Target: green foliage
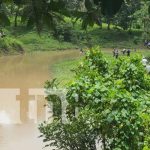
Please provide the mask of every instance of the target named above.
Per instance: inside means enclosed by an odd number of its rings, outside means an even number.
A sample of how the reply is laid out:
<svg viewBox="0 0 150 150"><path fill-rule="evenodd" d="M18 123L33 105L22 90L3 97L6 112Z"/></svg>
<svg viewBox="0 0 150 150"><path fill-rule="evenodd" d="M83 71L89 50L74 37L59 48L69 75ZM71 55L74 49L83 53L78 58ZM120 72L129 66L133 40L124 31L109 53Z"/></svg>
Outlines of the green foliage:
<svg viewBox="0 0 150 150"><path fill-rule="evenodd" d="M138 10L139 10L141 5L141 1L139 0L132 0L127 3L124 2L121 8L117 14L114 19L114 23L119 26L123 28L125 30L126 30L132 27L132 25L133 21L137 18L134 18L134 13Z"/></svg>
<svg viewBox="0 0 150 150"><path fill-rule="evenodd" d="M24 51L23 46L21 42L13 38L7 37L3 38L0 38L0 53L3 54L10 54L23 53Z"/></svg>
<svg viewBox="0 0 150 150"><path fill-rule="evenodd" d="M76 67L77 69L78 64L80 60L80 58L70 59L69 57L67 60L63 61L61 61L57 63L52 66L52 72L53 72L52 76L55 76L55 78L59 79L61 86L63 86L67 84L68 84L68 82L72 81L74 78L75 73L73 71Z"/></svg>
<svg viewBox="0 0 150 150"><path fill-rule="evenodd" d="M81 26L82 28L82 29L86 30L88 26L89 26L93 27L96 22L97 25L101 25L101 9L99 4L95 4L93 0L85 0L87 1L83 1L83 9L72 10L71 13L73 18L75 18L73 22L75 23L76 21L80 19L82 22Z"/></svg>
<svg viewBox="0 0 150 150"><path fill-rule="evenodd" d="M70 42L75 43L77 43L78 39L78 34L80 34L76 31L78 30L74 30L72 24L68 23L62 23L57 25L56 25L55 29L52 31L52 35L55 36L53 37L60 41Z"/></svg>
<svg viewBox="0 0 150 150"><path fill-rule="evenodd" d="M71 43L72 42L59 41L52 36L51 36L49 31L47 30L43 31L41 34L41 36L38 36L36 31L30 30L25 29L27 28L21 27L17 27L12 30L8 29L10 31L5 32L5 33L14 38L22 42L25 50L28 52L35 51L44 51L57 50L74 49L77 47L76 45Z"/></svg>
<svg viewBox="0 0 150 150"><path fill-rule="evenodd" d="M88 51L86 55L86 59L84 60L85 66L86 66L93 70L93 71L97 70L99 74L104 75L107 73L108 73L108 64L107 60L102 57L103 56L101 52L99 51L99 47L97 48L93 48L89 51ZM83 69L82 67L83 71L86 71L86 68L83 67Z"/></svg>
<svg viewBox="0 0 150 150"><path fill-rule="evenodd" d="M67 119L68 119L66 123L62 123L60 119L56 119L52 124L46 123L41 124L39 128L43 137L45 142L50 143L46 146L56 146L56 149L73 150L96 150L95 140L99 140L102 144L102 149L107 150L132 150L142 150L145 146L145 150L149 147L149 128L150 94L150 76L146 72L141 62L142 57L138 56L129 58L123 57L118 60L108 63L108 62L98 48L95 48L88 51L83 62L76 71L76 80L68 87L67 98L68 105L67 108ZM78 108L78 114L76 114L76 108ZM57 103L56 100L52 102Z"/></svg>
<svg viewBox="0 0 150 150"><path fill-rule="evenodd" d="M149 40L150 36L150 17L148 17L144 19L144 29L143 38L147 40Z"/></svg>
<svg viewBox="0 0 150 150"><path fill-rule="evenodd" d="M145 40L149 40L150 36L150 13L149 12L150 8L149 10L150 6L150 2L148 1L146 1L144 7L145 10L142 12L144 12L143 21L142 19L144 26L143 39Z"/></svg>
<svg viewBox="0 0 150 150"><path fill-rule="evenodd" d="M93 27L95 23L101 27L102 25L102 16L106 17L107 18L108 28L110 27L110 21L114 15L118 12L123 2L123 0L105 0L87 0L85 1L84 2L84 10L79 10L74 12L73 15L76 19L76 20L81 19L82 21L82 29L84 29L86 30L88 26L89 26Z"/></svg>
<svg viewBox="0 0 150 150"><path fill-rule="evenodd" d="M63 0L53 1L44 1L40 0L36 1L37 0L30 0L25 6L23 10L22 19L23 22L27 23L28 28L29 27L33 27L36 26L37 28L37 32L38 30L39 34L45 25L49 28L54 29L56 24L60 21L64 20L63 19L63 16L59 14L62 12L60 12L63 8L64 3Z"/></svg>
<svg viewBox="0 0 150 150"><path fill-rule="evenodd" d="M150 150L150 114L144 114L146 113L142 114L142 116L144 120L145 133L144 146L143 150Z"/></svg>
<svg viewBox="0 0 150 150"><path fill-rule="evenodd" d="M6 6L2 3L0 3L0 26L9 26L10 25L10 21L8 17L8 12Z"/></svg>
<svg viewBox="0 0 150 150"><path fill-rule="evenodd" d="M77 46L90 47L96 45L102 45L108 48L116 47L122 48L126 47L135 48L141 48L143 43L141 36L143 30L136 30L132 29L132 35L129 35L127 31L123 31L120 27L116 26L117 30L113 29L110 31L106 30L107 20L110 19L111 22L113 17L119 10L119 16L115 21L117 22L116 25L122 24L125 28L129 26L129 22L135 18L134 27L138 28L142 27L141 23L143 23L144 12L148 10L148 4L145 8L146 3L142 8L142 13L140 11L135 15L130 18L130 13L133 14L133 8L139 5L138 0L131 1L127 1L128 3L124 11L120 14L120 9L122 5L122 0L106 0L108 1L100 0L88 0L84 1L82 0L78 1L74 0L69 1L61 0L53 0L49 1L35 0L24 1L12 0L3 1L2 5L1 3L0 13L2 12L2 15L0 14L0 24L3 26L10 25L10 23L16 24L17 28L9 27L8 30L14 30L15 32L11 33L11 36L17 38L21 41L28 50L28 51L37 50L61 49L76 48ZM150 34L147 34L149 29L149 25L147 25L143 36L148 38ZM41 34L41 39L37 36L35 30L35 26ZM26 25L30 29L31 33L27 30ZM52 35L54 35L55 39L50 34L52 28ZM124 17L128 17L127 21L123 19ZM100 26L104 26L102 30L100 30ZM68 21L65 16L69 16ZM85 32L81 29L86 29L86 32ZM113 25L110 27L113 28L115 26ZM122 13L125 15L122 17ZM102 21L106 22L102 24ZM141 16L138 14L143 14ZM73 26L70 24L73 23ZM18 15L18 19L16 18Z"/></svg>
<svg viewBox="0 0 150 150"><path fill-rule="evenodd" d="M136 36L135 36L133 40L133 43L137 45L141 40L140 37Z"/></svg>
<svg viewBox="0 0 150 150"><path fill-rule="evenodd" d="M101 3L102 11L104 15L110 18L114 16L112 15L115 15L118 11L122 5L122 3L125 1L121 0L95 0L97 3L99 1Z"/></svg>
<svg viewBox="0 0 150 150"><path fill-rule="evenodd" d="M60 41L64 41L76 43L78 42L77 34L82 32L73 29L68 22L64 24L65 16L69 17L74 26L76 22L79 27L88 31L89 26L95 28L95 24L98 24L97 29L102 26L102 21L106 19L106 23L110 25L112 19L117 12L119 12L115 20L115 24L127 29L130 24L134 19L132 15L139 7L139 0L130 1L126 4L124 4L123 0L88 0L84 1L82 0L78 1L74 0L69 1L65 0L52 0L48 1L38 0L20 1L16 0L6 0L8 1L3 0L1 4L0 11L0 22L2 26L9 25L14 22L15 26L23 26L25 30L25 25L30 29L36 28L39 33L47 27L48 28L47 32L52 29L54 36ZM108 37L107 35L103 38L103 32L101 36L97 34L102 31L98 31L94 36L98 36L92 40L98 45L104 43L103 45L110 43L107 47L114 47L113 43L115 43L118 39L110 42L108 41L112 39L112 32L108 32ZM132 45L133 37L126 42L131 42L127 45ZM141 24L137 23L136 27L141 27ZM126 43L121 41L123 48ZM114 35L113 38L117 38L118 35ZM85 43L85 40L79 40L83 43ZM136 45L137 41L138 40L134 40ZM119 39L119 42L122 38L119 37ZM87 41L86 44L90 42ZM79 20L81 21L79 24Z"/></svg>

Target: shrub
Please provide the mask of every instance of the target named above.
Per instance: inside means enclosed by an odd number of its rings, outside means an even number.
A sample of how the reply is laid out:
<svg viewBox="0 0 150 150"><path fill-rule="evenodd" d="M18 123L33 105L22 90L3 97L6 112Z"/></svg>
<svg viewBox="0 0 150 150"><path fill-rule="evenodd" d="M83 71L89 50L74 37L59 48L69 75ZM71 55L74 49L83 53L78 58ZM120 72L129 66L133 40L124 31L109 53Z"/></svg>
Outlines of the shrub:
<svg viewBox="0 0 150 150"><path fill-rule="evenodd" d="M46 123L41 124L39 128L41 132L45 142L49 142L48 146L54 146L59 149L66 150L96 150L96 146L95 141L100 141L103 150L140 150L144 149L149 148L149 121L146 116L149 116L150 108L150 77L146 72L141 62L142 57L138 56L129 58L123 57L109 64L100 51L99 48L95 48L88 51L83 62L76 71L76 80L68 87L67 98L68 105L67 108L67 122L63 123L59 117L54 119L54 121L52 124ZM76 115L76 108L78 108L78 115ZM53 101L49 99L52 96L48 95L48 100ZM52 101L56 104L58 102Z"/></svg>
<svg viewBox="0 0 150 150"><path fill-rule="evenodd" d="M56 39L60 41L71 42L76 43L77 42L77 38L78 34L77 31L74 30L71 24L67 23L60 23L62 24L58 24L55 29L52 33L52 34Z"/></svg>
<svg viewBox="0 0 150 150"><path fill-rule="evenodd" d="M24 51L23 47L21 42L13 38L7 37L3 38L0 38L0 52L4 54L8 54L19 53L23 53Z"/></svg>
<svg viewBox="0 0 150 150"><path fill-rule="evenodd" d="M141 40L138 36L134 36L133 42L135 42L133 43L137 45Z"/></svg>

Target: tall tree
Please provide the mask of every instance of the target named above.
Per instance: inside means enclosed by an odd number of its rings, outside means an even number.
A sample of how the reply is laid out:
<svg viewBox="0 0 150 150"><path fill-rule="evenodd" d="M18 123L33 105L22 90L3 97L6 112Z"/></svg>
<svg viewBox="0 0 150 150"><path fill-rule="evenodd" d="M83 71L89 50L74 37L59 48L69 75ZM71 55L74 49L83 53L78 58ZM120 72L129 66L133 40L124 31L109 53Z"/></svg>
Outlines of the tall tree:
<svg viewBox="0 0 150 150"><path fill-rule="evenodd" d="M123 0L94 0L94 3L98 5L99 4L100 4L102 12L102 14L106 17L108 25L108 29L110 29L110 26L111 20L116 13L118 12L121 7L123 2L125 1Z"/></svg>
<svg viewBox="0 0 150 150"><path fill-rule="evenodd" d="M129 28L131 29L133 21L136 19L134 15L134 13L140 9L141 5L141 0L132 0L131 2L131 0L127 2L124 2L121 8L117 14L114 18L114 24L115 24L121 27L125 30L127 30Z"/></svg>
<svg viewBox="0 0 150 150"><path fill-rule="evenodd" d="M23 11L22 20L24 22L26 22L28 27L36 26L37 27L37 31L39 32L41 31L43 26L46 25L48 28L55 29L55 27L58 22L63 20L63 11L65 8L65 4L63 0L53 0L49 1L37 0L30 0L24 7Z"/></svg>
<svg viewBox="0 0 150 150"><path fill-rule="evenodd" d="M23 2L23 0L13 0L15 5L16 5L17 8L15 9L15 13L14 26L17 27L17 21L20 10L21 5L25 4Z"/></svg>
<svg viewBox="0 0 150 150"><path fill-rule="evenodd" d="M146 4L148 7L147 8L147 12L144 18L144 39L146 40L150 40L150 0L146 0Z"/></svg>
<svg viewBox="0 0 150 150"><path fill-rule="evenodd" d="M3 26L10 25L10 21L8 16L9 14L5 4L4 1L1 0L0 3L0 25Z"/></svg>

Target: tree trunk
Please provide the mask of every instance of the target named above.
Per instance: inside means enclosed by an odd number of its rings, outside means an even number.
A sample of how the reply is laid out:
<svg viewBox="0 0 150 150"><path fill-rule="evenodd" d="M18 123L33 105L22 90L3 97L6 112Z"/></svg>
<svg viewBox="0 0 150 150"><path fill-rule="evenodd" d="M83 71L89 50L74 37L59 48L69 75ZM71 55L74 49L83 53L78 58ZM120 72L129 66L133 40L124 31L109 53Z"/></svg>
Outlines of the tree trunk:
<svg viewBox="0 0 150 150"><path fill-rule="evenodd" d="M108 24L107 29L110 30L110 25L111 23L109 18L107 24Z"/></svg>
<svg viewBox="0 0 150 150"><path fill-rule="evenodd" d="M11 15L13 15L14 8L14 4L12 2L11 6L11 10L10 11Z"/></svg>
<svg viewBox="0 0 150 150"><path fill-rule="evenodd" d="M20 9L19 5L16 11L15 18L15 22L14 20L15 24L14 26L17 27L18 26L17 21L19 13L19 7Z"/></svg>

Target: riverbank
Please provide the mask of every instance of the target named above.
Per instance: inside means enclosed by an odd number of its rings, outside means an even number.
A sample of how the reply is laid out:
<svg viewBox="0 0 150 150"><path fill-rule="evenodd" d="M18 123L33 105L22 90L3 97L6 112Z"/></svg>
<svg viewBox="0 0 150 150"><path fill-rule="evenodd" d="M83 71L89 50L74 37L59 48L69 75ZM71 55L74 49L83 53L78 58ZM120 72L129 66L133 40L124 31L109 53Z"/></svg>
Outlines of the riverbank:
<svg viewBox="0 0 150 150"><path fill-rule="evenodd" d="M0 57L0 69L1 67L0 76L0 88L21 88L19 87L26 88L43 88L44 86L45 81L52 78L52 75L51 66L57 62L66 60L66 59L70 58L74 58L79 56L79 52L75 50L68 50L64 51L56 51L34 52L26 53L22 55L4 56Z"/></svg>
<svg viewBox="0 0 150 150"><path fill-rule="evenodd" d="M68 39L67 40L61 39L54 37L52 31L45 29L40 33L40 36L35 29L29 29L25 26L21 25L17 27L8 27L4 29L4 33L5 33L7 38L9 38L17 40L21 45L25 52L42 51L60 50L75 49L82 47L88 47L89 45L96 46L101 46L104 48L110 47L111 48L117 47L118 48L130 48L134 49L135 48L139 48L144 49L143 41L142 36L142 30L132 29L132 32L126 31L121 29L117 29L112 26L111 25L111 30L107 30L107 28L106 24L103 24L103 28L101 30L96 24L93 28L89 27L88 28L86 33L84 30L81 30L81 23L77 22L74 26L65 30L69 35ZM66 21L66 25L71 26L72 26L70 19L69 21ZM59 36L63 36L61 34L65 33L61 32Z"/></svg>
<svg viewBox="0 0 150 150"><path fill-rule="evenodd" d="M50 79L57 78L61 82L61 86L64 86L74 79L74 74L71 70L74 68L76 68L84 56L83 54L80 54L79 50L67 50L63 51L43 51L26 53L22 55L8 56L4 56L0 57L0 69L1 67L0 76L0 88L4 89L9 88L16 88L20 90L20 96L17 96L17 101L15 96L13 97L7 93L5 96L0 102L0 119L4 124L7 118L11 121L28 119L27 122L22 122L22 124L18 124L0 125L0 133L1 131L0 140L0 144L1 150L10 150L11 148L17 150L32 149L41 150L44 145L41 138L39 140L38 136L41 135L37 129L37 125L33 122L37 119L40 123L44 118L45 120L45 115L46 109L44 106L45 102L45 98L40 95L33 96L31 100L29 97L29 88L43 88L45 81ZM108 57L110 61L113 59L112 54L112 49L102 49L106 57ZM146 55L150 53L150 51L142 50L144 51L138 51L138 53Z"/></svg>
<svg viewBox="0 0 150 150"><path fill-rule="evenodd" d="M57 78L62 86L65 85L74 79L74 73L72 70L76 68L82 60L83 56L85 55L80 53L79 49L68 49L70 50L39 51L37 51L27 52L23 54L13 55L9 55L0 57L0 66L1 70L0 75L1 81L0 79L1 84L0 86L1 88L8 87L17 87L17 88L21 86L24 87L44 87L44 85L45 81L53 78ZM102 48L102 52L104 53L105 57L109 58L110 62L113 59L112 54L113 49L111 48ZM137 49L137 53L144 56L150 56L150 50L144 49ZM135 52L131 52L131 54L135 54ZM120 49L120 55L121 53L121 49Z"/></svg>
<svg viewBox="0 0 150 150"><path fill-rule="evenodd" d="M52 73L53 77L58 78L56 79L60 82L60 86L66 86L70 82L74 80L74 78L75 72L73 70L77 68L82 61L82 58L84 58L84 54L80 54L81 56L82 57L73 58L69 58L65 60L61 61L59 61L53 64L51 68L52 69ZM110 62L114 59L112 55L112 53L113 49L111 48L102 48L102 51L105 56ZM146 49L137 49L137 50L135 53L134 50L132 50L131 55L135 55L137 54L147 57L145 56L150 56L150 50ZM122 55L121 48L120 50L120 56Z"/></svg>

